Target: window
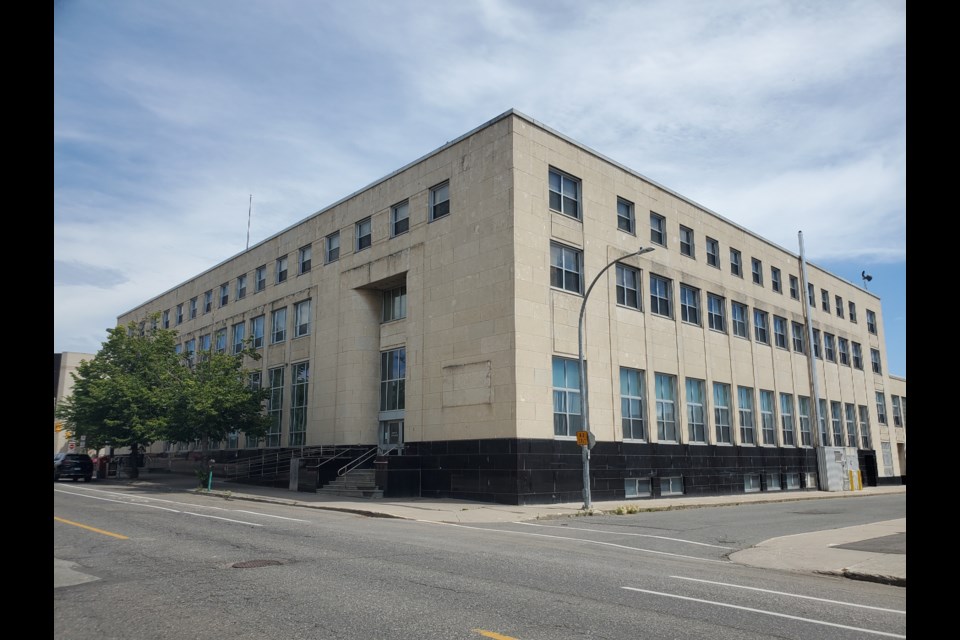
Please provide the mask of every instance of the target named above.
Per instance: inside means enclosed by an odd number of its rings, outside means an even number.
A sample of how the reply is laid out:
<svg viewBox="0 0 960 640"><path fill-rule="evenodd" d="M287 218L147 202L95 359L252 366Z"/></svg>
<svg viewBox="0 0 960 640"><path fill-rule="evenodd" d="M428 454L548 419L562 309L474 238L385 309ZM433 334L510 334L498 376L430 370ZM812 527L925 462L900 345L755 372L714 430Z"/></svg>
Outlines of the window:
<svg viewBox="0 0 960 640"><path fill-rule="evenodd" d="M217 353L226 353L226 343L227 333L226 329L221 329L217 331L215 341L215 348Z"/></svg>
<svg viewBox="0 0 960 640"><path fill-rule="evenodd" d="M837 339L839 363L850 367L849 348L849 344L847 339L841 337Z"/></svg>
<svg viewBox="0 0 960 640"><path fill-rule="evenodd" d="M356 223L355 227L356 243L356 251L360 251L370 247L372 242L372 226L371 219L368 217Z"/></svg>
<svg viewBox="0 0 960 640"><path fill-rule="evenodd" d="M272 338L271 343L274 344L279 343L284 341L286 337L286 328L287 310L285 306L284 308L277 309L272 312Z"/></svg>
<svg viewBox="0 0 960 640"><path fill-rule="evenodd" d="M247 274L243 274L237 277L236 284L236 290L235 297L239 300L245 298L247 291Z"/></svg>
<svg viewBox="0 0 960 640"><path fill-rule="evenodd" d="M578 294L582 293L581 285L582 275L582 255L581 251L562 245L551 243L551 286Z"/></svg>
<svg viewBox="0 0 960 640"><path fill-rule="evenodd" d="M777 491L781 490L781 481L780 474L776 472L766 472L765 477L767 486L766 489L768 491Z"/></svg>
<svg viewBox="0 0 960 640"><path fill-rule="evenodd" d="M769 344L768 327L768 313L758 309L754 309L754 315L755 337L756 341L761 344Z"/></svg>
<svg viewBox="0 0 960 640"><path fill-rule="evenodd" d="M895 427L901 427L903 426L901 413L900 400L899 396L891 395L892 408L892 412L894 424Z"/></svg>
<svg viewBox="0 0 960 640"><path fill-rule="evenodd" d="M267 405L267 413L270 423L266 435L266 447L277 447L281 445L282 406L284 381L284 367L278 367L268 370L269 393Z"/></svg>
<svg viewBox="0 0 960 640"><path fill-rule="evenodd" d="M381 352L380 404L380 412L405 410L405 384L406 356L405 347Z"/></svg>
<svg viewBox="0 0 960 640"><path fill-rule="evenodd" d="M878 424L887 424L886 412L885 397L884 393L879 390L876 394L876 401L878 417Z"/></svg>
<svg viewBox="0 0 960 640"><path fill-rule="evenodd" d="M661 477L660 484L661 496L678 495L684 494L682 476L674 476L672 477Z"/></svg>
<svg viewBox="0 0 960 640"><path fill-rule="evenodd" d="M309 366L307 362L293 364L291 368L292 377L289 434L288 441L290 446L301 446L305 444L309 374Z"/></svg>
<svg viewBox="0 0 960 640"><path fill-rule="evenodd" d="M680 284L681 321L699 326L700 324L700 290L692 287Z"/></svg>
<svg viewBox="0 0 960 640"><path fill-rule="evenodd" d="M228 304L229 296L229 283L223 283L220 287L219 306L222 307Z"/></svg>
<svg viewBox="0 0 960 640"><path fill-rule="evenodd" d="M666 222L664 217L651 211L650 216L650 238L653 243L666 247L667 243L666 231L665 224Z"/></svg>
<svg viewBox="0 0 960 640"><path fill-rule="evenodd" d="M382 305L382 322L389 322L406 318L407 294L405 285L389 290L383 292Z"/></svg>
<svg viewBox="0 0 960 640"><path fill-rule="evenodd" d="M841 411L841 403L837 401L830 401L831 415L831 424L833 435L833 445L839 447L843 446L843 434L841 422L842 418Z"/></svg>
<svg viewBox="0 0 960 640"><path fill-rule="evenodd" d="M848 310L849 320L853 323L857 323L857 319L856 306L853 301L848 301Z"/></svg>
<svg viewBox="0 0 960 640"><path fill-rule="evenodd" d="M213 294L212 290L209 290L204 293L203 300L203 313L206 314L211 312L212 308L212 298Z"/></svg>
<svg viewBox="0 0 960 640"><path fill-rule="evenodd" d="M632 498L647 497L651 496L651 478L624 478L625 498Z"/></svg>
<svg viewBox="0 0 960 640"><path fill-rule="evenodd" d="M730 250L730 268L732 274L738 277L742 277L742 257L740 251L732 248Z"/></svg>
<svg viewBox="0 0 960 640"><path fill-rule="evenodd" d="M298 302L294 306L295 323L294 332L294 337L302 337L310 334L311 324L311 299Z"/></svg>
<svg viewBox="0 0 960 640"><path fill-rule="evenodd" d="M429 201L430 211L430 220L432 221L444 217L450 213L449 190L449 183L445 182L430 189Z"/></svg>
<svg viewBox="0 0 960 640"><path fill-rule="evenodd" d="M298 251L298 276L310 272L312 266L312 245L308 245L300 248Z"/></svg>
<svg viewBox="0 0 960 640"><path fill-rule="evenodd" d="M621 407L623 434L624 439L642 440L646 439L645 419L646 413L645 390L645 377L643 371L621 367L620 372L621 400Z"/></svg>
<svg viewBox="0 0 960 640"><path fill-rule="evenodd" d="M211 347L211 336L209 333L200 336L200 345L199 350L205 354L210 351Z"/></svg>
<svg viewBox="0 0 960 640"><path fill-rule="evenodd" d="M626 265L616 264L616 288L617 304L623 306L635 309L640 310L640 293L639 289L640 275L639 271Z"/></svg>
<svg viewBox="0 0 960 640"><path fill-rule="evenodd" d="M693 230L682 225L680 227L680 248L681 254L693 258L695 257L695 249L694 234Z"/></svg>
<svg viewBox="0 0 960 640"><path fill-rule="evenodd" d="M730 404L730 385L724 383L714 382L713 387L715 424L716 434L716 443L732 443Z"/></svg>
<svg viewBox="0 0 960 640"><path fill-rule="evenodd" d="M255 272L254 286L255 292L259 292L264 290L266 285L266 265L262 265L256 269Z"/></svg>
<svg viewBox="0 0 960 640"><path fill-rule="evenodd" d="M188 365L192 367L194 365L196 352L196 339L189 339L185 344L185 350Z"/></svg>
<svg viewBox="0 0 960 640"><path fill-rule="evenodd" d="M708 292L708 320L709 328L716 331L722 332L726 332L725 312L726 306L724 298Z"/></svg>
<svg viewBox="0 0 960 640"><path fill-rule="evenodd" d="M788 393L780 393L780 437L783 438L783 446L788 447L792 447L797 444L793 436L793 396ZM808 420L807 424L810 424Z"/></svg>
<svg viewBox="0 0 960 640"><path fill-rule="evenodd" d="M237 354L244 350L245 332L245 323L242 322L232 325L232 335L233 353Z"/></svg>
<svg viewBox="0 0 960 640"><path fill-rule="evenodd" d="M676 397L676 377L668 374L655 373L655 379L657 424L658 430L658 440L662 442L666 441L677 442L676 415L675 411Z"/></svg>
<svg viewBox="0 0 960 640"><path fill-rule="evenodd" d="M650 309L652 313L667 317L672 317L672 290L671 281L655 274L651 274L650 279Z"/></svg>
<svg viewBox="0 0 960 640"><path fill-rule="evenodd" d="M755 444L755 427L753 413L753 407L754 403L753 394L753 389L748 387L738 386L738 410L740 429L741 444Z"/></svg>
<svg viewBox="0 0 960 640"><path fill-rule="evenodd" d="M328 235L325 239L325 262L330 263L338 260L340 249L340 233L338 231Z"/></svg>
<svg viewBox="0 0 960 640"><path fill-rule="evenodd" d="M854 369L863 370L863 362L861 345L856 342L852 342L852 357Z"/></svg>
<svg viewBox="0 0 960 640"><path fill-rule="evenodd" d="M835 310L837 317L842 319L844 316L844 308L843 299L839 296L835 296Z"/></svg>
<svg viewBox="0 0 960 640"><path fill-rule="evenodd" d="M760 410L760 420L762 440L764 445L776 445L776 430L774 408L774 392L767 390L759 390Z"/></svg>
<svg viewBox="0 0 960 640"><path fill-rule="evenodd" d="M562 173L554 169L550 169L548 177L549 191L549 208L579 220L580 218L580 180L571 176Z"/></svg>
<svg viewBox="0 0 960 640"><path fill-rule="evenodd" d="M829 294L827 290L821 288L821 306L823 310L828 313L830 312L830 303Z"/></svg>
<svg viewBox="0 0 960 640"><path fill-rule="evenodd" d="M167 330L170 326L170 313L169 309L162 311L162 327Z"/></svg>
<svg viewBox="0 0 960 640"><path fill-rule="evenodd" d="M286 256L276 259L276 278L275 282L278 284L286 281L288 274L288 260Z"/></svg>
<svg viewBox="0 0 960 640"><path fill-rule="evenodd" d="M800 474L797 472L790 472L785 474L785 486L787 490L794 490L800 488Z"/></svg>
<svg viewBox="0 0 960 640"><path fill-rule="evenodd" d="M798 418L800 434L800 445L807 447L812 446L811 435L810 410L810 401L809 397L802 396L798 396Z"/></svg>
<svg viewBox="0 0 960 640"><path fill-rule="evenodd" d="M789 275L790 291L790 298L799 300L799 282L797 277L793 275Z"/></svg>
<svg viewBox="0 0 960 640"><path fill-rule="evenodd" d="M826 361L836 362L835 341L835 335L828 333L824 333L824 352Z"/></svg>
<svg viewBox="0 0 960 640"><path fill-rule="evenodd" d="M871 359L872 371L876 374L881 374L882 372L880 353L878 349L871 348Z"/></svg>
<svg viewBox="0 0 960 640"><path fill-rule="evenodd" d="M406 201L395 205L391 208L391 236L401 235L409 230L409 203Z"/></svg>
<svg viewBox="0 0 960 640"><path fill-rule="evenodd" d="M744 492L746 493L759 492L761 489L760 474L756 473L748 473L744 475Z"/></svg>
<svg viewBox="0 0 960 640"><path fill-rule="evenodd" d="M862 444L861 447L864 449L870 449L870 437L869 414L868 407L865 405L858 405L860 432Z"/></svg>
<svg viewBox="0 0 960 640"><path fill-rule="evenodd" d="M819 359L822 359L821 344L820 330L814 328L813 333L813 342L814 356Z"/></svg>
<svg viewBox="0 0 960 640"><path fill-rule="evenodd" d="M633 234L635 233L634 203L622 198L617 198L617 221L618 229Z"/></svg>
<svg viewBox="0 0 960 640"><path fill-rule="evenodd" d="M731 302L731 321L733 333L736 336L748 339L748 333L746 317L747 317L747 306L741 303L735 302Z"/></svg>
<svg viewBox="0 0 960 640"><path fill-rule="evenodd" d="M856 419L856 409L854 404L850 403L846 403L844 404L847 435L847 440L846 447L854 447L854 448L858 446L858 441Z"/></svg>
<svg viewBox="0 0 960 640"><path fill-rule="evenodd" d="M250 337L253 338L253 348L258 349L263 346L263 330L264 316L258 316L250 321Z"/></svg>
<svg viewBox="0 0 960 640"><path fill-rule="evenodd" d="M868 332L875 335L877 334L876 316L874 311L868 309L866 312Z"/></svg>
<svg viewBox="0 0 960 640"><path fill-rule="evenodd" d="M552 361L553 379L553 404L555 436L567 437L574 436L581 428L582 422L581 418L579 361L571 359L554 356Z"/></svg>
<svg viewBox="0 0 960 640"><path fill-rule="evenodd" d="M705 409L704 400L705 390L705 384L703 380L688 378L686 380L686 392L687 418L690 442L695 442L706 443Z"/></svg>
<svg viewBox="0 0 960 640"><path fill-rule="evenodd" d="M189 301L189 319L196 319L197 315L197 306L198 302L196 296Z"/></svg>
<svg viewBox="0 0 960 640"><path fill-rule="evenodd" d="M751 259L752 265L752 279L754 284L763 285L763 280L762 263L759 259L753 258Z"/></svg>
<svg viewBox="0 0 960 640"><path fill-rule="evenodd" d="M781 273L780 269L771 266L771 286L773 291L778 293L782 293L782 286Z"/></svg>
<svg viewBox="0 0 960 640"><path fill-rule="evenodd" d="M719 260L719 242L715 239L708 237L707 236L706 241L707 265L718 268L720 267Z"/></svg>
<svg viewBox="0 0 960 640"><path fill-rule="evenodd" d="M178 304L176 307L176 324L179 325L183 323L183 304Z"/></svg>
<svg viewBox="0 0 960 640"><path fill-rule="evenodd" d="M809 303L814 310L816 309L815 296L815 288L812 283L808 283L808 299Z"/></svg>
<svg viewBox="0 0 960 640"><path fill-rule="evenodd" d="M774 315L773 318L773 323L774 339L775 344L778 348L787 349L787 322L785 318Z"/></svg>
<svg viewBox="0 0 960 640"><path fill-rule="evenodd" d="M793 351L800 353L805 353L804 344L805 340L804 339L805 328L803 324L794 321L792 324L792 331Z"/></svg>

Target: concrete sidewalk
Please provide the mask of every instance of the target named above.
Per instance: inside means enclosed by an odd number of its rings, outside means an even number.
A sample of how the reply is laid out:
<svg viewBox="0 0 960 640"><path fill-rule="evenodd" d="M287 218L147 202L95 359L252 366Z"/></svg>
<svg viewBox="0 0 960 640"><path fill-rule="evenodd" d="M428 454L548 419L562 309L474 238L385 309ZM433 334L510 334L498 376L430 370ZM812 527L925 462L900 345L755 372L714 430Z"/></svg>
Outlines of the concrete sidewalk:
<svg viewBox="0 0 960 640"><path fill-rule="evenodd" d="M754 503L833 499L904 493L907 486L867 487L859 491L844 492L796 491L768 492L723 496L660 498L653 500L629 500L594 502L590 515L581 510L583 502L517 506L449 499L394 498L362 499L292 491L287 489L235 483L214 482L211 490L197 488L197 477L173 473L146 473L136 480L111 478L94 481L101 486L126 486L149 489L178 490L227 499L266 502L308 508L348 512L370 517L385 517L434 522L469 524L525 521L608 514L739 505ZM732 561L747 565L781 570L834 575L906 587L906 517L885 522L774 538L729 556Z"/></svg>

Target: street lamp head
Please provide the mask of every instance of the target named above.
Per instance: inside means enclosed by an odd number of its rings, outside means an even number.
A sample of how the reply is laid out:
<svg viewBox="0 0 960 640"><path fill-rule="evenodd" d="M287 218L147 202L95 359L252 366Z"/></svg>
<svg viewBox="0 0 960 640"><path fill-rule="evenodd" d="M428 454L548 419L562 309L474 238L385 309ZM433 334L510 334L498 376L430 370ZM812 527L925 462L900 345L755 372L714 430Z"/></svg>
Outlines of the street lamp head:
<svg viewBox="0 0 960 640"><path fill-rule="evenodd" d="M642 248L638 250L635 254L637 256L645 254L651 252L655 250L655 247L642 247Z"/></svg>

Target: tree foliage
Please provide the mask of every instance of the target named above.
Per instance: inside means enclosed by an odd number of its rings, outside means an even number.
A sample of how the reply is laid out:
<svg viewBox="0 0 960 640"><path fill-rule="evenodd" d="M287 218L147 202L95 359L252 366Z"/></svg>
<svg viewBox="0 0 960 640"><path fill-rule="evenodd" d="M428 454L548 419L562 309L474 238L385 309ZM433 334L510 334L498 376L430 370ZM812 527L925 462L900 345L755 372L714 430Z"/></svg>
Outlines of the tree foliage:
<svg viewBox="0 0 960 640"><path fill-rule="evenodd" d="M243 431L254 436L262 436L269 424L261 409L267 391L249 386L249 372L243 369L243 357L260 358L251 348L234 355L211 352L197 354L196 363L191 365L176 352L177 331L155 327L156 323L148 321L142 328L134 323L108 330L108 338L92 360L81 362L73 376L74 384L71 396L59 404L56 413L78 437L85 436L88 447L130 447L132 452L158 441L179 442L221 440L230 432ZM130 467L135 474L136 464Z"/></svg>

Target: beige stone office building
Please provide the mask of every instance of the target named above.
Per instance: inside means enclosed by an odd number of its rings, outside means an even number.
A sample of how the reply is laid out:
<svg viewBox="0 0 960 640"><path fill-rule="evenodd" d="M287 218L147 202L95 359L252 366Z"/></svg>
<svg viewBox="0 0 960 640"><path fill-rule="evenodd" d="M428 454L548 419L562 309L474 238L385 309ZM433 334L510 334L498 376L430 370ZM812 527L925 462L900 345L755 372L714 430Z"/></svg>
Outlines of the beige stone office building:
<svg viewBox="0 0 960 640"><path fill-rule="evenodd" d="M91 360L96 356L93 354L74 352L54 353L53 365L54 381L54 411L64 398L69 397L72 392L74 382L72 376L81 362L85 360ZM70 451L70 440L67 436L69 432L63 423L54 417L53 422L54 426L53 449L53 454ZM74 450L79 451L79 442L74 441Z"/></svg>
<svg viewBox="0 0 960 640"><path fill-rule="evenodd" d="M817 446L823 444L855 450L866 484L903 481L905 463L893 421L906 387L887 373L880 299L860 287L808 263L804 274L800 257L516 111L510 111L119 317L122 324L160 313L163 325L178 330L185 356L207 348L230 351L251 338L261 353L258 381L272 392L268 410L275 424L267 438L251 442L241 434L220 445L230 457L304 447L381 445L381 477L386 495L448 496L513 503L576 501L582 496L582 460L575 434L582 429L578 330L581 307L592 282L583 322L590 428L596 439L589 462L592 499L813 488L817 480ZM804 309L808 290L813 310Z"/></svg>

